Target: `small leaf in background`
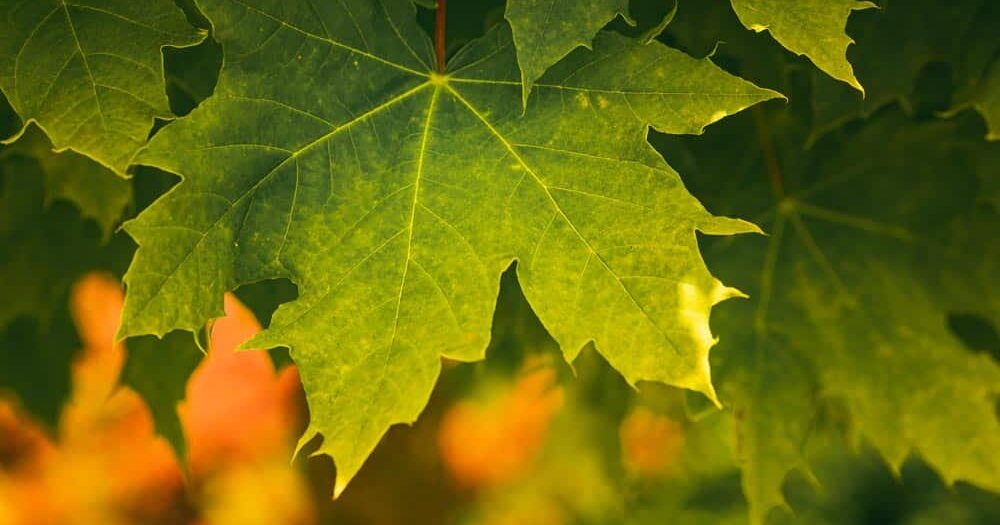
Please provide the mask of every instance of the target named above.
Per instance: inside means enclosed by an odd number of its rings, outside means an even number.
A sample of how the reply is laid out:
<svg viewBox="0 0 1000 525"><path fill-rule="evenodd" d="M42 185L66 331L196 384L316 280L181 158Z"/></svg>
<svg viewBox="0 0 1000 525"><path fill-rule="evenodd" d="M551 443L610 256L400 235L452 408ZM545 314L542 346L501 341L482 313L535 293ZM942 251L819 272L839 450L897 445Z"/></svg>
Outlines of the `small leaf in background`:
<svg viewBox="0 0 1000 525"><path fill-rule="evenodd" d="M15 502L28 495L30 503L15 505L15 525L40 523L123 524L138 520L154 523L164 523L180 518L183 511L183 482L167 443L156 438L149 412L134 392L117 389L115 385L124 356L122 345L113 343L122 296L118 281L103 275L89 275L74 286L71 307L83 347L74 363L72 395L62 415L57 436L50 445L52 453L36 458L34 467L15 471L3 479L0 494ZM21 417L18 424L31 433L32 422Z"/></svg>
<svg viewBox="0 0 1000 525"><path fill-rule="evenodd" d="M46 207L56 200L68 201L76 206L84 219L94 219L100 227L105 241L109 239L115 226L119 223L126 210L132 203L132 186L130 182L120 177L91 159L71 151L56 153L48 139L37 126L30 126L16 142L0 150L0 162L4 157L22 156L36 161L44 179ZM34 176L34 174L23 174L18 176Z"/></svg>
<svg viewBox="0 0 1000 525"><path fill-rule="evenodd" d="M188 464L187 442L176 406L184 399L188 381L204 357L190 333L173 331L162 339L148 336L127 339L129 349L121 376L122 385L130 388L140 395L149 407L157 432L169 442L181 466L186 469Z"/></svg>

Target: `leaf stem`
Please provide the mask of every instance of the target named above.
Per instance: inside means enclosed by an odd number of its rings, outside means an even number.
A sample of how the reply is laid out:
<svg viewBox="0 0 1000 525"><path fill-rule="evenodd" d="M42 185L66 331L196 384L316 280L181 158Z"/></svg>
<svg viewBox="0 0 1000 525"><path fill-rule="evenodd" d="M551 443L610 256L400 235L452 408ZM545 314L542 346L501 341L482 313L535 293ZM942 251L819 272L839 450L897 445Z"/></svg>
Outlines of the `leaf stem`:
<svg viewBox="0 0 1000 525"><path fill-rule="evenodd" d="M780 203L785 197L785 193L783 179L778 158L776 154L772 137L767 125L766 117L763 110L759 105L752 106L752 112L758 135L760 148L764 158L767 173L773 193Z"/></svg>
<svg viewBox="0 0 1000 525"><path fill-rule="evenodd" d="M435 31L435 48L437 72L444 73L445 67L445 40L446 18L446 6L447 0L437 0Z"/></svg>

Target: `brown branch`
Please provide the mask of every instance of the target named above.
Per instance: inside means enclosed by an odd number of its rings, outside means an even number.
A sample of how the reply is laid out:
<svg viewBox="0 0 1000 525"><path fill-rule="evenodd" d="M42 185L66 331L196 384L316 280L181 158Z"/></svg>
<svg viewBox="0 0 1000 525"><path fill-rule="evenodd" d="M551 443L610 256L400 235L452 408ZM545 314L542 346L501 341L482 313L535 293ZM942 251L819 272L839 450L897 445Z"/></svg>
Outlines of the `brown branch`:
<svg viewBox="0 0 1000 525"><path fill-rule="evenodd" d="M435 32L435 51L437 63L437 73L444 73L445 69L445 39L446 17L446 0L437 0Z"/></svg>

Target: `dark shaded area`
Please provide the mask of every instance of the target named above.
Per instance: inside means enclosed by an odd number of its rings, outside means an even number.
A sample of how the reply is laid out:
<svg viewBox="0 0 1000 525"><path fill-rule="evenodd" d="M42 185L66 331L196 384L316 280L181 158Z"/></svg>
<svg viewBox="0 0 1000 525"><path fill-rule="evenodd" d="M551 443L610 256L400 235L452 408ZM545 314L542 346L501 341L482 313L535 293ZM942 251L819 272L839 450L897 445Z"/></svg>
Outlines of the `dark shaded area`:
<svg viewBox="0 0 1000 525"><path fill-rule="evenodd" d="M166 90L170 104L171 111L178 116L183 116L189 113L214 92L222 64L222 46L210 36L196 46L181 48L166 47L163 51L166 86Z"/></svg>
<svg viewBox="0 0 1000 525"><path fill-rule="evenodd" d="M978 353L984 352L1000 363L1000 336L994 326L987 319L974 314L954 313L949 315L947 320L950 330L971 350Z"/></svg>
<svg viewBox="0 0 1000 525"><path fill-rule="evenodd" d="M12 107L4 94L0 91L0 140L6 139L18 131L21 127L21 123L20 119Z"/></svg>
<svg viewBox="0 0 1000 525"><path fill-rule="evenodd" d="M901 525L911 523L936 523L991 524L1000 522L1000 497L960 482L951 488L945 486L938 475L925 464L915 459L905 463L898 477L894 476L872 450L864 450L860 455L846 457L838 464L828 460L818 468L831 481L818 488L799 475L793 476L786 485L785 493L793 509L809 509L797 517L779 509L772 511L769 523L780 524L807 523L813 521L866 525Z"/></svg>
<svg viewBox="0 0 1000 525"><path fill-rule="evenodd" d="M482 35L494 25L503 21L504 9L505 4L504 0L451 0L447 5L446 43L447 42L446 56L450 57L468 42ZM417 20L421 27L426 31L429 36L433 36L435 26L434 11L418 5L417 10Z"/></svg>
<svg viewBox="0 0 1000 525"><path fill-rule="evenodd" d="M53 311L51 317L45 321L24 317L16 319L0 332L0 399L12 393L15 400L29 413L43 423L48 431L53 432L57 429L60 414L71 390L71 361L81 346L66 306ZM0 451L8 446L0 435Z"/></svg>
<svg viewBox="0 0 1000 525"><path fill-rule="evenodd" d="M61 408L69 393L71 360L80 345L68 311L69 289L75 280L91 269L108 266L113 258L111 250L102 250L101 233L95 222L82 219L77 208L59 200L45 207L42 171L33 159L16 156L6 160L0 171L0 264L0 269L10 281L3 284L2 313L13 316L9 325L0 326L0 391L12 392L17 400L51 429L55 428Z"/></svg>

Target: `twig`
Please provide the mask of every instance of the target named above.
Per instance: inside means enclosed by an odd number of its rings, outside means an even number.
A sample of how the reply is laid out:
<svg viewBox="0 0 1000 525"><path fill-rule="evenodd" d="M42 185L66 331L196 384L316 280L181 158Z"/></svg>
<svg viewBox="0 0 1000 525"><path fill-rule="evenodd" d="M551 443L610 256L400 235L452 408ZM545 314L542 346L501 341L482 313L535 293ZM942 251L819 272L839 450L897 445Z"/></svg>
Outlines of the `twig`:
<svg viewBox="0 0 1000 525"><path fill-rule="evenodd" d="M445 67L445 53L446 5L447 0L437 0L435 32L435 50L437 62L437 73L444 73Z"/></svg>

